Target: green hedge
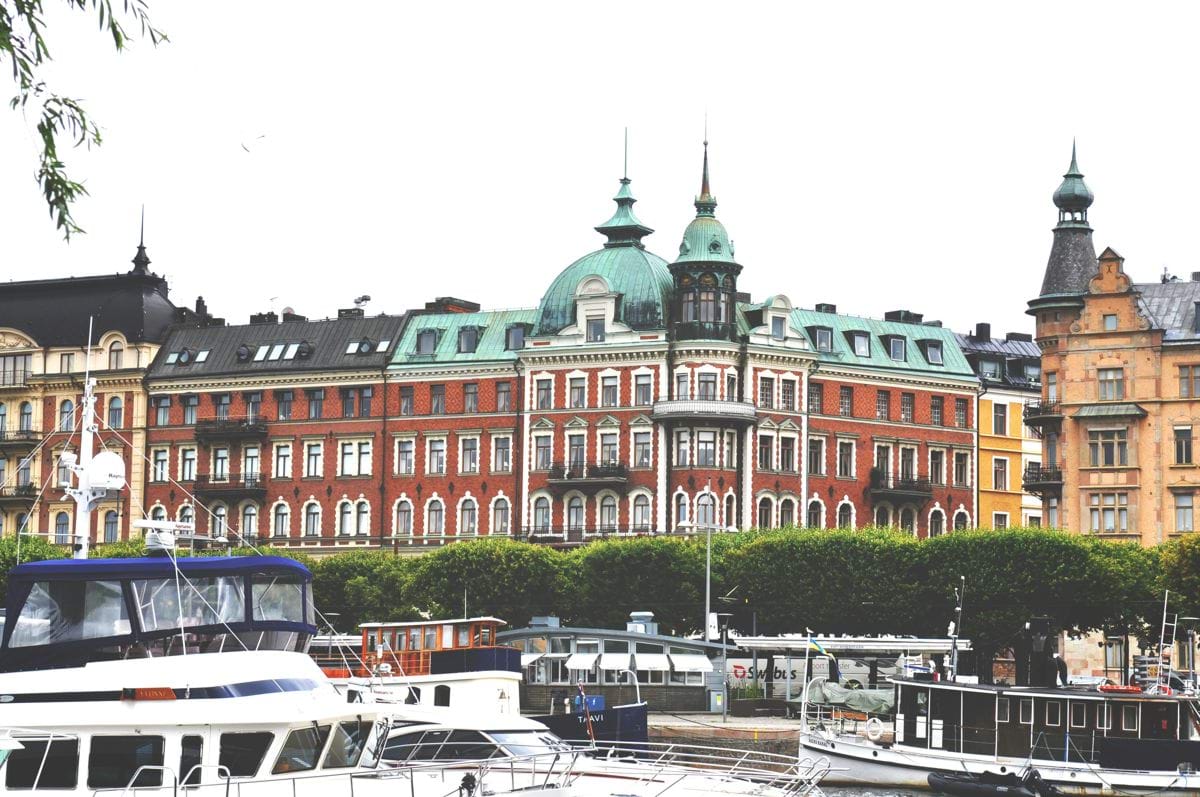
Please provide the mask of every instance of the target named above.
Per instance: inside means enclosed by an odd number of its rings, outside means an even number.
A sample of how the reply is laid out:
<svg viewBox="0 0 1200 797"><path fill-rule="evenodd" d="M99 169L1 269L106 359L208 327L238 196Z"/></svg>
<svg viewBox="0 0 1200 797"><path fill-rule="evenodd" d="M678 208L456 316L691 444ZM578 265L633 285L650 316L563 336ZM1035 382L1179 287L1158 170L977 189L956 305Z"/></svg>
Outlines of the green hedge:
<svg viewBox="0 0 1200 797"><path fill-rule="evenodd" d="M760 634L802 632L807 627L823 633L944 635L954 607L954 588L967 577L962 633L984 649L1005 645L1032 614L1049 614L1059 627L1076 632L1104 629L1137 632L1158 627L1163 589L1172 589L1172 606L1182 614L1200 614L1200 537L1188 536L1153 548L1040 529L962 531L922 541L894 530L869 528L855 531L793 529L713 535L713 610L733 613L735 626L747 633L755 620ZM631 611L652 610L665 633L686 634L700 629L704 597L705 540L668 537L608 539L567 551L495 537L450 545L415 558L382 551L357 551L314 559L296 556L313 570L317 606L340 632L350 632L362 621L414 619L424 613L447 618L467 614L497 616L520 628L534 615L556 613L565 625L621 627ZM60 550L34 537L22 541L22 561L63 555ZM16 557L15 538L0 539L0 588ZM140 555L140 546L131 543L99 547L97 555Z"/></svg>

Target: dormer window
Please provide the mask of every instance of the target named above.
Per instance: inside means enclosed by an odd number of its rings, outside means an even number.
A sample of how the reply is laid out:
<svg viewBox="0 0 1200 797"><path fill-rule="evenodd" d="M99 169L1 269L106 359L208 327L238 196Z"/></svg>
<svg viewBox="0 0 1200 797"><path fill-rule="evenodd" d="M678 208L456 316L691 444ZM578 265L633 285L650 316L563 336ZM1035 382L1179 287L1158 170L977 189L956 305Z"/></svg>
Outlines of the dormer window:
<svg viewBox="0 0 1200 797"><path fill-rule="evenodd" d="M416 349L416 354L421 355L433 355L436 346L437 334L435 330L424 330L417 334Z"/></svg>
<svg viewBox="0 0 1200 797"><path fill-rule="evenodd" d="M520 325L515 325L509 327L506 331L506 340L505 344L506 350L519 350L524 348L524 344L525 328Z"/></svg>
<svg viewBox="0 0 1200 797"><path fill-rule="evenodd" d="M786 339L786 319L781 316L773 316L771 319L771 338L781 341Z"/></svg>
<svg viewBox="0 0 1200 797"><path fill-rule="evenodd" d="M1041 372L1040 363L1034 362L1027 362L1024 367L1025 378L1031 382L1041 382Z"/></svg>
<svg viewBox="0 0 1200 797"><path fill-rule="evenodd" d="M848 334L853 351L856 356L863 357L869 357L871 353L870 350L870 338L867 332L861 331L855 331Z"/></svg>
<svg viewBox="0 0 1200 797"><path fill-rule="evenodd" d="M591 317L586 320L586 338L587 342L603 342L605 339L605 320L601 317Z"/></svg>
<svg viewBox="0 0 1200 797"><path fill-rule="evenodd" d="M1001 379L1001 365L999 361L988 359L980 361L980 375L986 379L997 380Z"/></svg>
<svg viewBox="0 0 1200 797"><path fill-rule="evenodd" d="M815 327L813 331L817 351L828 352L832 350L832 344L833 334L831 329L822 327Z"/></svg>
<svg viewBox="0 0 1200 797"><path fill-rule="evenodd" d="M925 352L927 361L931 364L936 365L943 365L943 357L942 344L937 341L928 341L925 346Z"/></svg>
<svg viewBox="0 0 1200 797"><path fill-rule="evenodd" d="M906 361L906 341L903 337L893 336L888 339L888 348L889 356L892 360L899 361Z"/></svg>
<svg viewBox="0 0 1200 797"><path fill-rule="evenodd" d="M478 330L474 327L464 327L459 331L458 346L459 353L473 353L477 350L478 336Z"/></svg>

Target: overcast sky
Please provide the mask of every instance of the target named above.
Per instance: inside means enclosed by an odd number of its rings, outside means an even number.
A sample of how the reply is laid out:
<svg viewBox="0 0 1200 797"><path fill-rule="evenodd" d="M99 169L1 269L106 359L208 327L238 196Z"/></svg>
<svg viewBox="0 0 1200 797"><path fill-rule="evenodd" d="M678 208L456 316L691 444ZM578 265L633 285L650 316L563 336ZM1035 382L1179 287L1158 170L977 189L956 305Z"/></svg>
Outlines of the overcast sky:
<svg viewBox="0 0 1200 797"><path fill-rule="evenodd" d="M996 332L1033 330L1024 305L1039 289L1057 212L1050 201L1078 137L1080 166L1097 198L1091 213L1097 252L1112 245L1136 281L1156 280L1164 265L1182 276L1200 268L1193 237L1200 171L1196 124L1199 7L1194 5L1069 3L666 3L248 2L148 0L153 18L171 39L156 50L145 40L118 56L89 15L67 14L49 0L52 87L84 101L105 132L102 148L63 154L92 194L75 209L86 234L66 244L52 225L36 185L33 120L0 107L0 277L7 280L127 271L137 243L139 208L146 206L146 242L154 271L168 275L175 302L189 305L202 293L215 313L242 323L251 312L287 306L319 318L369 293L369 311L401 311L443 294L472 299L492 308L534 306L557 272L604 241L592 228L609 217L622 166L622 130L629 126L629 173L650 250L672 261L698 189L704 121L708 114L712 185L744 271L739 286L759 298L782 291L801 307L831 301L843 312L879 316L888 309L909 308L961 330L988 320Z"/></svg>

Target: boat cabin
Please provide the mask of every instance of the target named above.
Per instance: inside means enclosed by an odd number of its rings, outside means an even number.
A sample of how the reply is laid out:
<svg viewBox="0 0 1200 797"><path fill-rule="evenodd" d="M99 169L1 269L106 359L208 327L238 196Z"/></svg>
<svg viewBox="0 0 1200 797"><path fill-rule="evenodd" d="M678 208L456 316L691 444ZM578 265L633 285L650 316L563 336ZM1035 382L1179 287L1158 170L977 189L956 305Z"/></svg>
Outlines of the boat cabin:
<svg viewBox="0 0 1200 797"><path fill-rule="evenodd" d="M895 679L896 696L895 741L897 747L1011 758L1094 763L1107 767L1148 769L1160 755L1172 770L1181 761L1200 761L1200 717L1194 697L1144 693L1131 687L1016 687L909 679Z"/></svg>
<svg viewBox="0 0 1200 797"><path fill-rule="evenodd" d="M317 656L318 663L330 678L341 678L386 674L411 676L477 672L492 670L520 672L520 654L515 648L498 644L497 635L505 620L489 616L467 618L397 622L373 622L361 624L361 649L351 657L344 657L330 645L328 656Z"/></svg>
<svg viewBox="0 0 1200 797"><path fill-rule="evenodd" d="M246 556L242 557L209 557L52 560L20 564L9 573L6 621L0 640L0 672L82 666L95 661L243 650L280 650L305 652L315 631L310 572L296 561L280 557Z"/></svg>

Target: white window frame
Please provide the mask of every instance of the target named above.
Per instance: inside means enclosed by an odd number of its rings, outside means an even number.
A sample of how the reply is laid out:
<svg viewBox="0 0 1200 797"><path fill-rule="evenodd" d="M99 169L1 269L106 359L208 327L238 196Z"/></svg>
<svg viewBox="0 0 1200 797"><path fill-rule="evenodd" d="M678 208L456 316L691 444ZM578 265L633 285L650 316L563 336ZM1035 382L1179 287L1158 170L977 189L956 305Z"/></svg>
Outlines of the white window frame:
<svg viewBox="0 0 1200 797"><path fill-rule="evenodd" d="M409 435L399 435L394 439L393 464L393 474L410 476L415 474L416 448L416 434ZM407 443L410 445L408 469L401 469L401 447L402 443Z"/></svg>
<svg viewBox="0 0 1200 797"><path fill-rule="evenodd" d="M434 476L439 476L446 475L448 462L448 441L444 434L425 437L425 475ZM432 470L433 463L432 447L434 442L438 442L442 443L442 455L441 470ZM444 508L443 510L443 529L444 527ZM428 508L428 500L426 508Z"/></svg>
<svg viewBox="0 0 1200 797"><path fill-rule="evenodd" d="M482 463L481 438L479 434L457 435L458 449L458 471L460 475L463 474L475 475L480 473ZM465 466L465 443L468 441L474 441L475 445L475 460L473 469L467 469Z"/></svg>

